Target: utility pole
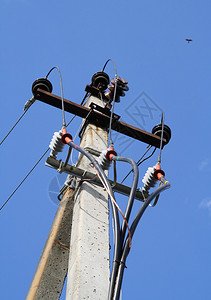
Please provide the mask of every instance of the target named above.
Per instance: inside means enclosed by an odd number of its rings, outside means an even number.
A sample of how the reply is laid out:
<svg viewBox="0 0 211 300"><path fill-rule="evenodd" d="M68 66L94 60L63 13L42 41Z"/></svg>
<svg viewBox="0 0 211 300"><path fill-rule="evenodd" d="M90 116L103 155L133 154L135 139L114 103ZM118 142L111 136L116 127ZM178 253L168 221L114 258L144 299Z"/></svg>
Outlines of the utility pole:
<svg viewBox="0 0 211 300"><path fill-rule="evenodd" d="M55 300L60 298L61 293L65 278L68 272L66 296L66 300L80 300L85 299L100 300L107 299L108 295L110 279L109 246L109 207L107 191L101 185L93 167L85 156L80 154L76 167L62 163L53 156L47 158L47 165L57 169L63 166L63 171L76 177L78 182L76 190L68 189L65 193L61 201L45 246L27 296L27 300L51 299ZM165 136L160 137L161 128L160 124L150 133L125 123L119 120L120 116L111 113L107 96L103 92L109 83L109 76L103 72L98 72L92 76L92 85L87 85L86 90L90 95L87 100L85 106L80 105L52 94L52 84L45 78L37 79L33 84L33 93L35 98L50 105L60 108L63 99L64 110L84 118L81 134L81 148L91 153L96 159L102 151L108 148L108 136L107 129L112 115L111 129L158 148L162 139L164 146L170 141L170 129L166 127ZM131 189L116 182L115 188L117 192L128 195L130 194ZM136 191L136 199L144 201L142 193ZM70 126L69 133L72 134Z"/></svg>
<svg viewBox="0 0 211 300"><path fill-rule="evenodd" d="M84 181L78 191L74 201L73 217L69 259L68 272L66 300L97 299L106 299L108 294L110 273L109 268L109 212L107 192L103 188L93 184L88 181ZM81 147L91 152L100 151L107 149L108 143L108 135L106 130L95 125L88 123L85 128L81 141ZM87 171L93 170L88 159L80 155L77 166ZM102 107L103 103L98 97L90 96L87 101L85 106L89 106L92 102Z"/></svg>

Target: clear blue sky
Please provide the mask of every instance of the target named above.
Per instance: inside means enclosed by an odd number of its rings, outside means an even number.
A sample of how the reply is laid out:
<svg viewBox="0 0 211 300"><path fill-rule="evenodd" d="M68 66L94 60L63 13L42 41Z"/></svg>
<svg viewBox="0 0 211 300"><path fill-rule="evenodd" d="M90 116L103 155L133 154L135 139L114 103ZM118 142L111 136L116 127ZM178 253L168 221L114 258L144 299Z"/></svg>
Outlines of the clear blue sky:
<svg viewBox="0 0 211 300"><path fill-rule="evenodd" d="M111 57L116 62L118 74L129 81L130 90L120 104L116 105L115 112L122 116L122 120L131 124L137 126L132 109L137 104L136 99L143 91L165 112L166 123L172 128L172 140L162 153L162 165L168 179L172 185L171 189L163 193L157 206L147 210L134 237L132 249L128 258L123 284L123 299L210 300L211 258L211 195L210 191L211 159L210 125L211 97L210 81L211 69L211 41L210 37L211 19L211 1L158 1L154 0L130 1L58 1L2 0L0 13L1 47L1 140L21 114L24 104L31 96L31 85L35 79L45 76L50 68L55 65L59 66L62 72L65 98L79 103L83 97L86 84L90 82L92 74L100 70L107 59ZM57 208L56 200L52 195L52 182L58 179L56 171L44 166L44 159L0 213L1 242L0 257L0 300L23 300L26 295ZM0 147L1 163L1 205L47 148L54 131L60 130L62 118L61 111L37 101L30 109L16 129ZM127 139L123 140L118 135L115 145L117 152L138 160L147 146L140 142L130 143ZM144 128L148 131L161 120L157 110L152 117L145 118ZM157 154L140 167L140 182L147 168L156 164ZM50 78L54 86L54 94L60 94L58 73L54 72ZM68 128L73 136L76 132L80 122L79 118ZM111 63L106 70L112 78L114 72ZM125 168L119 166L118 179L122 178ZM125 202L125 198L117 196L120 207ZM186 43L185 38L191 38L194 42ZM138 209L141 203L136 203L134 210Z"/></svg>

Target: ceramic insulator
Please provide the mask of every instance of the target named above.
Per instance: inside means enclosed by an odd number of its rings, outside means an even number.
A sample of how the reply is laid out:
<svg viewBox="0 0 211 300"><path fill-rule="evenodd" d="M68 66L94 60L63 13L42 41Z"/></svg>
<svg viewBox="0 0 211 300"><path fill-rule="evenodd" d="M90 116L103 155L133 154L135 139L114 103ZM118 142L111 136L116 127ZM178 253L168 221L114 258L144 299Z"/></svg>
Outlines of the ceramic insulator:
<svg viewBox="0 0 211 300"><path fill-rule="evenodd" d="M144 191L148 191L150 188L155 186L157 182L157 178L156 180L153 175L155 170L156 170L156 169L155 165L154 167L149 167L142 180L142 181L144 184L143 189Z"/></svg>
<svg viewBox="0 0 211 300"><path fill-rule="evenodd" d="M65 145L61 140L62 133L60 132L54 132L54 134L49 146L49 147L51 150L50 156L57 156L58 154L58 152L62 152Z"/></svg>
<svg viewBox="0 0 211 300"><path fill-rule="evenodd" d="M110 162L106 157L107 150L103 150L100 155L98 159L97 160L99 164L102 168L104 170L109 170L111 164L111 160Z"/></svg>

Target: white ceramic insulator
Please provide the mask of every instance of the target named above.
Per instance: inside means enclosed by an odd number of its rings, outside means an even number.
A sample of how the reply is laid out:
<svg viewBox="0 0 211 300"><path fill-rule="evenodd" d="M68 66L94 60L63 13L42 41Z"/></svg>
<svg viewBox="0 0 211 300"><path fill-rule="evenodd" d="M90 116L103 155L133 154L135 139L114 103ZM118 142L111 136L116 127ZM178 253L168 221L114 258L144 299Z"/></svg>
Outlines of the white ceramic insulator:
<svg viewBox="0 0 211 300"><path fill-rule="evenodd" d="M50 155L53 156L57 156L58 152L62 152L65 145L61 140L62 133L60 132L54 132L54 134L49 146L50 149L52 150Z"/></svg>
<svg viewBox="0 0 211 300"><path fill-rule="evenodd" d="M97 160L99 164L102 168L104 170L109 170L111 164L111 160L110 162L106 157L107 150L103 150L100 155L98 159Z"/></svg>
<svg viewBox="0 0 211 300"><path fill-rule="evenodd" d="M143 177L142 181L144 184L143 189L144 191L148 191L150 188L155 186L157 182L157 179L153 176L155 169L156 171L156 166L152 167L149 167L146 173L145 174L144 179Z"/></svg>

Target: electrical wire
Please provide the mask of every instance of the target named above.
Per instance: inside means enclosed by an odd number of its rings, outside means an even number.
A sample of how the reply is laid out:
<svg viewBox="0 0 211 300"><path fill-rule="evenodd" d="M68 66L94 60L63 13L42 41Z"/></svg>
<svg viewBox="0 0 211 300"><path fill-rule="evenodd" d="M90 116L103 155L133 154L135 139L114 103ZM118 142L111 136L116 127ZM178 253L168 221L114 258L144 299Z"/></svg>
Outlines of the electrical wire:
<svg viewBox="0 0 211 300"><path fill-rule="evenodd" d="M103 170L96 160L93 158L94 157L82 148L74 143L74 142L71 141L67 144L71 147L74 148L80 152L88 158L93 165L100 180L107 191L109 195L111 202L112 213L114 221L114 251L113 260L112 273L111 280L113 283L116 276L116 273L113 272L117 269L118 271L118 262L121 254L120 243L121 243L120 236L120 230L119 219L118 210L119 210L124 219L126 219L125 218L121 210L115 200L114 194L109 182ZM128 230L129 234L130 236L130 230L129 232Z"/></svg>
<svg viewBox="0 0 211 300"><path fill-rule="evenodd" d="M110 63L110 60L113 64L115 72L116 75L117 73L117 71L116 66L113 59L112 60L111 58L107 60L103 67L102 71L104 71L109 61Z"/></svg>
<svg viewBox="0 0 211 300"><path fill-rule="evenodd" d="M152 157L152 156L155 152L157 148L155 147L151 154L149 156L142 160L137 163L139 167L140 165L141 164L145 161L151 157Z"/></svg>
<svg viewBox="0 0 211 300"><path fill-rule="evenodd" d="M113 146L113 142L111 136L111 131L112 121L114 108L116 95L117 85L117 73L115 73L115 82L114 91L113 100L111 112L109 126L109 147Z"/></svg>
<svg viewBox="0 0 211 300"><path fill-rule="evenodd" d="M27 174L24 178L12 193L0 208L1 211L2 209L7 203L10 199L15 193L24 182L27 178L32 172L42 159L49 150L49 148L48 148L36 163L32 168Z"/></svg>
<svg viewBox="0 0 211 300"><path fill-rule="evenodd" d="M62 103L63 119L63 128L67 127L65 123L64 107L63 90L62 79L60 69L56 66L52 68L51 68L49 72L47 73L46 78L47 79L51 72L56 68L58 70L60 78L61 93ZM20 121L25 114L28 110L31 105L29 107L25 108L23 113L17 121L6 135L0 143L0 145L4 142L9 135ZM33 103L34 102L30 103L33 104ZM33 97L30 99L31 100Z"/></svg>
<svg viewBox="0 0 211 300"><path fill-rule="evenodd" d="M124 215L127 222L129 221L130 216L132 208L134 201L138 183L139 177L139 171L138 167L136 163L133 159L125 157L118 156L114 156L113 155L112 160L116 161L120 161L128 163L131 165L132 165L133 174L133 180L131 189L129 197L127 206ZM121 245L123 245L126 229L126 225L125 221L123 221L121 229L121 238L122 242Z"/></svg>
<svg viewBox="0 0 211 300"><path fill-rule="evenodd" d="M26 113L28 110L29 109L26 109L17 121L6 135L2 140L0 143L0 145L4 142L9 135L20 121Z"/></svg>
<svg viewBox="0 0 211 300"><path fill-rule="evenodd" d="M65 117L64 102L63 92L63 88L62 79L61 72L58 66L53 66L55 67L51 68L49 72L47 73L46 78L47 79L51 72L55 69L57 69L58 73L59 71L60 85L61 91L62 107L62 113L63 117L62 128L66 128L67 126L66 127Z"/></svg>
<svg viewBox="0 0 211 300"><path fill-rule="evenodd" d="M112 188L114 188L117 182L117 172L116 165L116 161L113 161L113 173L114 177L113 181Z"/></svg>
<svg viewBox="0 0 211 300"><path fill-rule="evenodd" d="M113 59L109 58L111 59L108 59L104 65L103 69L101 70L104 71L109 61L110 63L110 60L113 64L114 69L115 73L115 82L114 89L113 100L111 112L109 126L109 147L112 146L113 146L113 142L111 136L111 132L112 120L114 108L116 95L117 85L117 69L115 64L113 60Z"/></svg>
<svg viewBox="0 0 211 300"><path fill-rule="evenodd" d="M83 105L89 93L87 91L86 93L80 104L81 105ZM76 115L74 115L68 123L67 122L66 129L70 124L74 119L75 119ZM73 156L73 152L69 150L68 153L68 154L71 153L71 161L72 165L76 165L73 163L72 154ZM82 125L82 123L79 127L79 129L78 129L76 134L73 140L74 141ZM67 164L69 160L69 156L68 159L68 160L66 159L67 162L66 163L65 165L64 163L63 170ZM87 118L89 114L88 112L88 115L85 117Z"/></svg>
<svg viewBox="0 0 211 300"><path fill-rule="evenodd" d="M132 185L127 205L124 216L120 233L121 237L121 246L120 244L121 250L124 242L126 228L128 229L129 243L129 248L131 248L131 237L130 230L128 227L128 223L130 216L135 197L135 195L137 188L139 176L139 172L138 167L134 160L126 157L113 156L112 159L114 161L121 161L126 162L132 165L133 173L134 173ZM113 293L116 282L116 279L120 263L120 261L119 261L113 266L112 271L110 283L108 300L112 300L113 298Z"/></svg>
<svg viewBox="0 0 211 300"><path fill-rule="evenodd" d="M160 147L158 159L157 164L160 164L161 162L161 154L163 142L163 138L164 126L164 112L162 112L162 116L161 120L162 128L161 134Z"/></svg>
<svg viewBox="0 0 211 300"><path fill-rule="evenodd" d="M26 109L17 121L6 135L2 140L0 143L0 145L4 142L9 135L20 121L27 111L29 109Z"/></svg>
<svg viewBox="0 0 211 300"><path fill-rule="evenodd" d="M66 126L64 111L64 107L63 90L62 80L61 73L58 67L56 65L55 67L51 68L49 72L47 73L46 78L47 79L50 74L55 68L58 70L60 78L61 95L62 101L63 119L63 127L68 127L73 120L75 119L76 115L73 116ZM11 198L24 182L31 173L39 163L45 155L48 152L50 148L46 149L46 150L38 161L24 178L21 182L8 198L0 208L1 211L3 208ZM16 126L20 121L22 118L26 113L30 107L30 106L26 108L21 116L13 126L7 134L0 143L0 145L2 144ZM68 151L68 154L65 162L63 168L68 162L71 151ZM88 95L88 92L87 92L82 100L80 105L84 105L83 104Z"/></svg>
<svg viewBox="0 0 211 300"><path fill-rule="evenodd" d="M155 197L165 190L169 188L170 188L170 183L163 178L164 184L156 189L152 194L148 196L146 201L143 203L136 216L130 228L131 235L133 238L134 233L141 218L146 209ZM119 298L122 282L126 259L128 255L129 251L129 238L128 236L124 245L123 252L121 259L120 267L119 268L117 277L115 290L114 292L114 296L112 300L119 300Z"/></svg>
<svg viewBox="0 0 211 300"><path fill-rule="evenodd" d="M81 128L83 127L92 111L93 110L90 110L87 115L83 121L80 125L73 139L74 142ZM75 165L72 158L73 154L73 151L71 154L71 162L74 167L76 164Z"/></svg>
<svg viewBox="0 0 211 300"><path fill-rule="evenodd" d="M147 157L144 159L143 158L148 152L148 151L153 147L148 145L147 149L143 155L141 157L136 163L138 166L148 159L155 153L156 149L156 146L155 148L151 154ZM121 184L124 182L131 173L133 169L131 169L121 182Z"/></svg>
<svg viewBox="0 0 211 300"><path fill-rule="evenodd" d="M49 150L51 148L47 148L41 157L38 161L29 172L24 178L21 182L8 198L0 208L1 211L3 208L11 198L24 182L31 173L39 163L45 155ZM17 124L27 111L30 108L27 108L19 119L7 135L2 141L1 143L3 143L3 142L10 133L12 130ZM76 116L75 114L71 119L66 126L67 127L69 126L72 121L73 121ZM87 92L83 99L81 103L81 105L83 104L88 94ZM68 163L68 160L66 159L65 163ZM47 74L48 75L51 73ZM68 156L67 158L69 159ZM69 153L68 154L69 156Z"/></svg>
<svg viewBox="0 0 211 300"><path fill-rule="evenodd" d="M68 127L71 122L75 119L76 115L74 115L68 123L67 122L66 129ZM80 105L84 105L83 104L89 93L87 92L81 102Z"/></svg>
<svg viewBox="0 0 211 300"><path fill-rule="evenodd" d="M109 195L111 202L112 213L114 221L114 246L113 265L113 269L115 268L115 264L117 264L120 258L121 253L120 244L121 243L120 236L120 228L118 210L117 210L118 208L124 219L124 216L115 200L115 198L110 183L107 178L102 168L94 158L94 157L82 148L74 143L75 142L71 141L67 144L71 147L75 149L81 153L88 158L93 165L100 180L107 191Z"/></svg>

